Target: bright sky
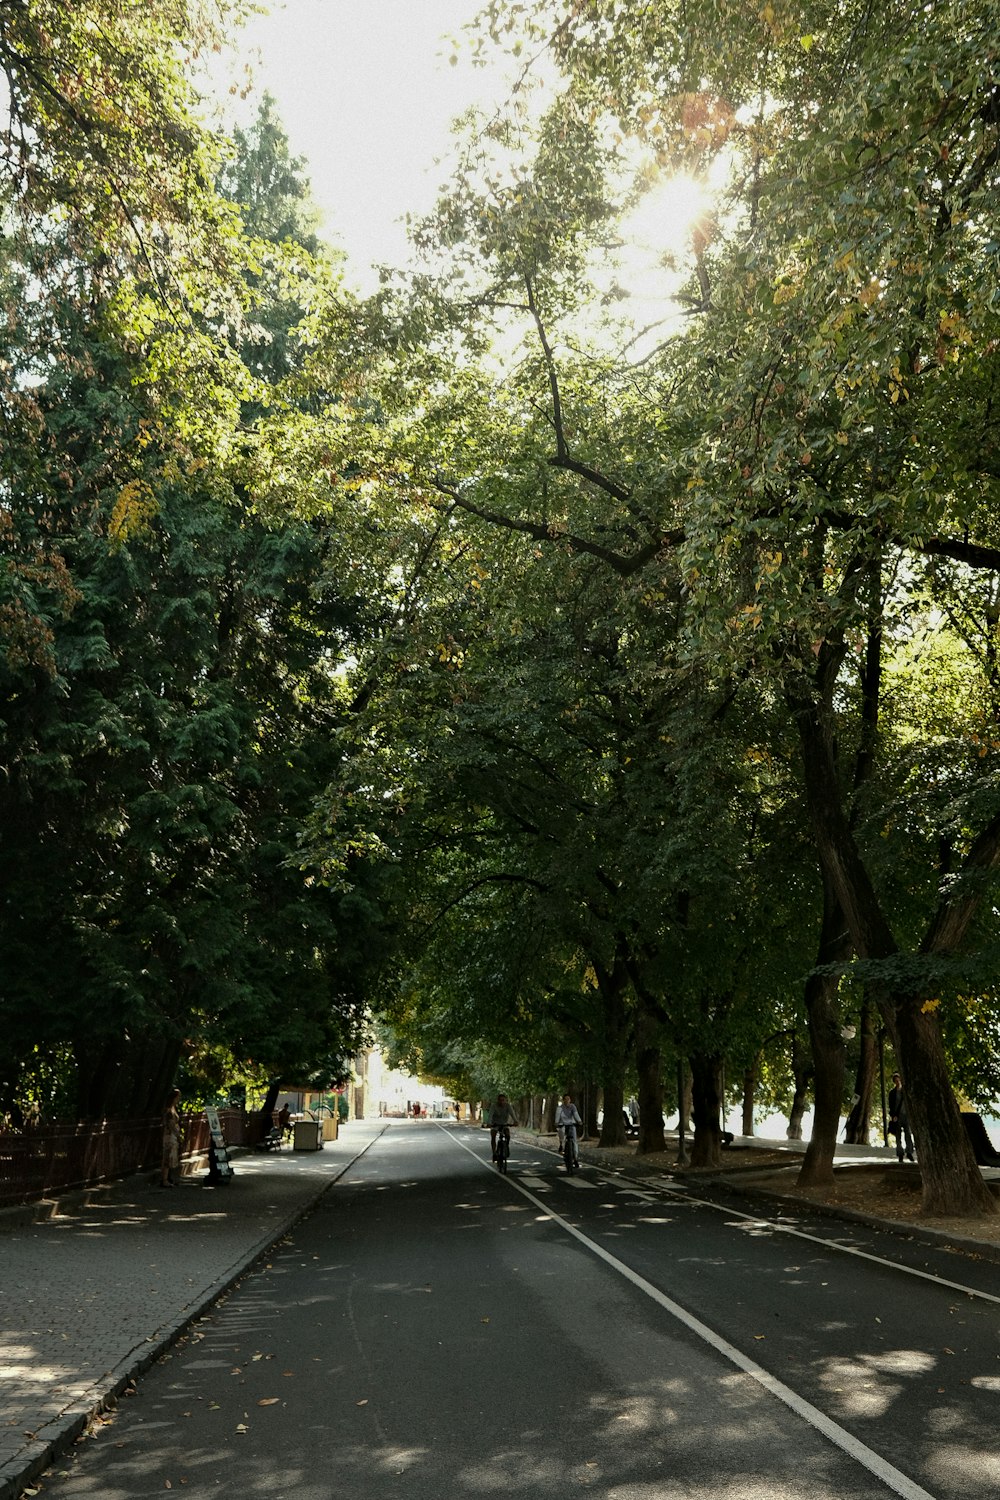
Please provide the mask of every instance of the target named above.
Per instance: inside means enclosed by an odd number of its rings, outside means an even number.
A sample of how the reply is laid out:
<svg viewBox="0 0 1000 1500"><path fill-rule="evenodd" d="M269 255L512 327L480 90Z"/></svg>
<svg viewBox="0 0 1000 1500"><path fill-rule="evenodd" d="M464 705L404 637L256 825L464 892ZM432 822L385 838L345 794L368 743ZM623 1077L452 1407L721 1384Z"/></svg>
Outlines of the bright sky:
<svg viewBox="0 0 1000 1500"><path fill-rule="evenodd" d="M490 109L504 101L523 64L506 59L488 68L473 68L463 27L474 19L482 0L259 0L272 8L236 38L238 63L252 65L255 91L239 108L238 123L251 121L265 89L274 96L294 155L304 158L326 237L348 253L347 280L365 294L377 286L376 265L403 267L409 259L403 215L431 210L439 187L447 181L452 121L474 103ZM620 310L636 329L650 327L646 342L659 340L665 319L679 317L671 293L679 278L662 260L664 252L683 250L691 218L704 203L702 191L683 179L662 181L625 225L623 249L616 260L602 267L610 282L628 288L629 300Z"/></svg>
<svg viewBox="0 0 1000 1500"><path fill-rule="evenodd" d="M455 36L480 8L477 0L273 0L271 14L257 19L243 34L242 54L254 63L258 94L266 88L275 98L294 154L306 158L315 199L323 212L326 235L349 253L350 279L367 291L372 285L371 265L384 262L400 265L405 257L405 231L398 221L404 213L431 208L437 187L447 179L447 168L433 165L448 150L450 121L472 103L498 98L503 86L496 76L472 67L464 54L457 67L448 63L453 49L442 37Z"/></svg>

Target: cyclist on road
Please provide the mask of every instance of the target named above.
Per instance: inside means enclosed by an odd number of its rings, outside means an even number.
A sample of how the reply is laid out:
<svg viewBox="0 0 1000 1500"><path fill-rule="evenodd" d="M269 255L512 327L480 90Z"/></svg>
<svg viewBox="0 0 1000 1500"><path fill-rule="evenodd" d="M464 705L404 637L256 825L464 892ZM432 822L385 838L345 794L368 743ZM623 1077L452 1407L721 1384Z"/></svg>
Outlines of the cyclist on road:
<svg viewBox="0 0 1000 1500"><path fill-rule="evenodd" d="M555 1120L558 1134L560 1153L564 1148L564 1135L566 1126L573 1124L578 1133L582 1127L582 1119L569 1093L565 1093L556 1111ZM578 1164L579 1156L576 1142L578 1135L574 1140L574 1157Z"/></svg>
<svg viewBox="0 0 1000 1500"><path fill-rule="evenodd" d="M493 1159L496 1160L496 1141L498 1131L504 1127L517 1126L518 1122L505 1093L500 1093L490 1111L488 1121L491 1137L491 1150Z"/></svg>

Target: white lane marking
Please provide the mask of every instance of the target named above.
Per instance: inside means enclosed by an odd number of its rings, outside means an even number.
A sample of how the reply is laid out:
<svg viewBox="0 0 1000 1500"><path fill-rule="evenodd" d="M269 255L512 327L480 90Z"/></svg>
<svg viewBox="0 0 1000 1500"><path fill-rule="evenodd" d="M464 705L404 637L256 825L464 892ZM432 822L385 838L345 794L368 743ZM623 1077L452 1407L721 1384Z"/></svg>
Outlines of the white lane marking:
<svg viewBox="0 0 1000 1500"><path fill-rule="evenodd" d="M509 1183L551 1221L647 1296L665 1311L800 1417L904 1500L937 1500L933 1496L873 1450L702 1322L625 1264L562 1217L515 1179L508 1178ZM460 1141L459 1145L485 1167L490 1167L471 1147Z"/></svg>
<svg viewBox="0 0 1000 1500"><path fill-rule="evenodd" d="M550 1220L646 1295L664 1310L755 1381L904 1500L936 1500L933 1496L849 1432L722 1337L538 1199L515 1182L514 1186Z"/></svg>
<svg viewBox="0 0 1000 1500"><path fill-rule="evenodd" d="M767 1227L786 1235L805 1240L828 1250L834 1250L919 1279L924 1279L939 1287L959 1292L965 1295L995 1304L1000 1304L1000 1296L868 1252L835 1239L829 1239L793 1227L782 1220L746 1212L694 1196L684 1185L672 1185L649 1178L635 1180L655 1189L659 1198L665 1198L672 1203L706 1207L732 1218ZM613 1183L620 1184L623 1179L609 1169L597 1166L595 1170Z"/></svg>
<svg viewBox="0 0 1000 1500"><path fill-rule="evenodd" d="M596 1190L598 1185L580 1176L578 1172L573 1174L562 1174L558 1180L565 1185L570 1185L577 1188Z"/></svg>
<svg viewBox="0 0 1000 1500"><path fill-rule="evenodd" d="M645 1177L634 1180L655 1190L658 1199L665 1198L672 1203L706 1207L735 1219L766 1225L783 1234L804 1240L827 1250L853 1256L899 1273L927 1281L941 1288L961 1293L972 1298L1000 1306L1000 1296L868 1252L835 1239L830 1239L795 1228L779 1220L749 1213L694 1196L683 1186L673 1187L656 1179ZM610 1183L621 1186L623 1178L606 1168L598 1166L593 1169Z"/></svg>
<svg viewBox="0 0 1000 1500"><path fill-rule="evenodd" d="M551 1191L550 1184L543 1179L527 1174L517 1174L519 1181L529 1186L536 1191Z"/></svg>
<svg viewBox="0 0 1000 1500"><path fill-rule="evenodd" d="M959 1292L965 1295L995 1304L1000 1304L1000 1295L989 1293L926 1271L887 1259L834 1239L828 1239L796 1228L778 1219L768 1218L695 1197L683 1189L672 1189L664 1184L660 1189L661 1195L672 1202L708 1207L731 1218L737 1218L748 1222L767 1226L782 1234L805 1240L829 1250L834 1250L916 1278L923 1279L939 1287Z"/></svg>

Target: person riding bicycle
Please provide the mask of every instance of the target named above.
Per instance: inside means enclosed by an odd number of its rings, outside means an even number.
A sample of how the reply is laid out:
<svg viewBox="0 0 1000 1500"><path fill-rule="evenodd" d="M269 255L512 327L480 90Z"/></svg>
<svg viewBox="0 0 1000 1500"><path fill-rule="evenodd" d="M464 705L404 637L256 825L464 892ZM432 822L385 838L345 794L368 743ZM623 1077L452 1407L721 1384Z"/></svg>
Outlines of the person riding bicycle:
<svg viewBox="0 0 1000 1500"><path fill-rule="evenodd" d="M564 1148L565 1129L567 1125L574 1125L578 1133L582 1126L582 1119L569 1093L564 1093L561 1103L556 1110L555 1121L558 1134L560 1153ZM579 1155L576 1142L578 1137L574 1135L574 1158L578 1163Z"/></svg>
<svg viewBox="0 0 1000 1500"><path fill-rule="evenodd" d="M492 1159L496 1160L496 1141L499 1130L506 1127L517 1126L518 1122L505 1093L500 1093L490 1111L488 1121L490 1130Z"/></svg>

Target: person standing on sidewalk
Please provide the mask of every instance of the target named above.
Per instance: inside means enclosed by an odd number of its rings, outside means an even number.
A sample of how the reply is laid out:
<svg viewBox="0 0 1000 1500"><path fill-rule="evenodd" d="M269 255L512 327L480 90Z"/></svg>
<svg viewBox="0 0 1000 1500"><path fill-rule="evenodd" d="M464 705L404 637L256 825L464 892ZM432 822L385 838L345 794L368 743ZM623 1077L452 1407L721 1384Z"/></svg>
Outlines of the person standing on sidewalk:
<svg viewBox="0 0 1000 1500"><path fill-rule="evenodd" d="M895 1137L897 1157L899 1162L904 1161L904 1145L906 1160L915 1161L912 1137L909 1127L905 1095L901 1076L898 1072L893 1074L893 1087L890 1091L887 1102L889 1119L888 1132Z"/></svg>
<svg viewBox="0 0 1000 1500"><path fill-rule="evenodd" d="M161 1188L176 1186L175 1174L179 1169L181 1128L181 1124L178 1106L180 1098L180 1089L174 1089L170 1095L163 1114L163 1129L161 1175Z"/></svg>

